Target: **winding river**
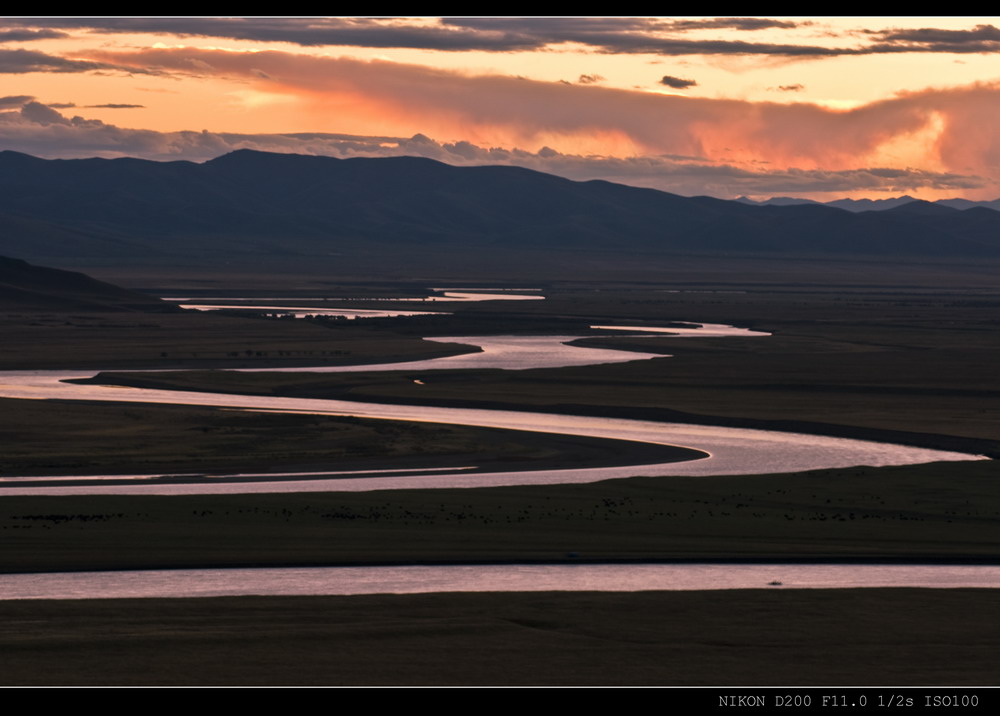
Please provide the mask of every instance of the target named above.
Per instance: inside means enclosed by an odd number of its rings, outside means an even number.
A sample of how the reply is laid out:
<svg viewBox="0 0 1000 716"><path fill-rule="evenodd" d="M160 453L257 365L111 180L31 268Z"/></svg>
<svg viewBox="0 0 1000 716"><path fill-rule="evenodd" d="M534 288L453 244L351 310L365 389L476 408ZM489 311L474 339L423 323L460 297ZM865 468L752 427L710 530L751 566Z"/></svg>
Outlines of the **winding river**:
<svg viewBox="0 0 1000 716"><path fill-rule="evenodd" d="M411 488L481 487L511 485L579 483L634 476L760 474L867 465L874 466L985 459L981 456L849 439L771 431L517 411L378 404L335 400L252 396L85 385L62 382L67 379L89 377L93 371L8 371L0 373L0 397L179 404L442 423L634 441L686 447L705 452L703 460L611 467L474 473L455 468L356 475L329 473L272 474L273 480L248 475L246 480L206 480L165 484L148 482L153 475L132 475L126 483L104 484L90 476L86 485L69 484L74 476L64 476L67 484L31 485L41 478L6 477L0 480L3 494L202 494L268 492L360 491ZM385 370L422 370L494 367L514 370L662 358L662 355L578 347L569 344L582 336L494 336L434 338L438 341L480 345L482 352L422 361L377 365L282 369L294 371L333 372ZM768 335L721 325L708 324L679 330L681 335ZM635 327L619 327L623 330L642 331Z"/></svg>
<svg viewBox="0 0 1000 716"><path fill-rule="evenodd" d="M475 466L405 470L244 475L228 482L208 480L152 485L153 475L64 476L43 486L29 484L41 478L0 477L0 494L174 494L377 490L590 482L631 476L710 475L788 472L822 468L987 459L981 456L872 442L780 432L526 412L376 404L329 400L281 398L141 389L67 383L65 379L90 377L97 371L0 371L0 397L184 404L457 424L678 445L704 451L704 459L637 466L501 472L469 472ZM792 588L901 586L922 587L995 587L1000 581L1000 568L976 566L817 565L583 565L403 567L255 570L183 570L66 574L0 575L0 599L65 599L103 597L186 597L243 594L345 594L480 591ZM483 349L478 353L401 364L283 369L318 372L484 368L522 369L664 358L660 355L571 346L580 336L493 336L436 338L431 340L472 344ZM605 330L703 336L766 335L724 325L694 326L678 329L600 326ZM81 478L89 484L71 484Z"/></svg>

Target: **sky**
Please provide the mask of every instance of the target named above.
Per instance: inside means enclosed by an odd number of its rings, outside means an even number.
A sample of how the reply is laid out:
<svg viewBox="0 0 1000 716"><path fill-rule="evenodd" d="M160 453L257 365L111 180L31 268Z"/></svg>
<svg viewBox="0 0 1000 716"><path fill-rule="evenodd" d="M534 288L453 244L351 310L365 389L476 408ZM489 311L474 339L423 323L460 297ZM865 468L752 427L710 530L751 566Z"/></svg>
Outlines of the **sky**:
<svg viewBox="0 0 1000 716"><path fill-rule="evenodd" d="M580 180L601 179L681 194L723 197L884 198L906 194L929 200L959 197L988 201L1000 196L1000 18L956 17L544 17L410 18L9 17L0 19L0 148L47 158L124 157L201 162L240 148L340 157L423 156L458 165L509 164Z"/></svg>

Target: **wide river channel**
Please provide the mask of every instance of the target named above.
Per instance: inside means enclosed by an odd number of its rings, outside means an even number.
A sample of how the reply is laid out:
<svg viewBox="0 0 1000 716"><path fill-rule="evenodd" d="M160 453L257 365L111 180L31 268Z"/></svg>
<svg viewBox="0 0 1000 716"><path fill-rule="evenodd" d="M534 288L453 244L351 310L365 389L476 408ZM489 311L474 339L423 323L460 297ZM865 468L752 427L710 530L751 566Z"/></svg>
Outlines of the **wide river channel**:
<svg viewBox="0 0 1000 716"><path fill-rule="evenodd" d="M373 470L365 474L329 472L302 474L264 473L244 476L216 475L214 480L150 484L151 475L109 476L108 485L89 475L87 485L74 484L81 476L61 476L63 484L32 485L38 478L0 477L2 494L181 494L326 491L357 491L409 488L475 487L534 484L579 483L634 476L757 474L867 465L877 466L977 459L981 456L866 441L803 434L650 421L516 411L378 404L336 400L271 397L144 389L67 383L66 379L89 377L94 371L0 371L0 397L16 398L90 400L196 405L454 424L674 445L701 451L705 458L680 462L589 468L495 472L469 472L475 467L384 472ZM660 355L571 346L579 336L436 337L436 341L477 345L482 352L414 362L377 365L286 369L295 371L422 370L492 367L512 370L664 358ZM679 329L681 335L752 335L748 330L707 324L701 328Z"/></svg>
<svg viewBox="0 0 1000 716"><path fill-rule="evenodd" d="M160 570L0 575L0 600L242 596L249 595L345 595L389 593L400 594L444 592L529 591L634 591L657 590L680 591L742 589L810 589L899 587L948 588L996 588L1000 583L1000 566L941 565L733 564L579 564L575 565L473 565L433 566Z"/></svg>
<svg viewBox="0 0 1000 716"><path fill-rule="evenodd" d="M169 484L150 483L156 475L59 476L34 485L40 478L10 476L0 479L0 494L178 494L381 490L407 488L437 488L590 482L633 476L760 474L863 465L874 466L985 459L981 456L873 442L781 432L528 412L378 404L333 400L284 398L141 389L66 383L65 379L89 377L99 371L0 371L0 397L199 405L254 410L272 410L478 426L675 445L703 451L705 458L681 462L613 467L471 473L475 467L338 473L335 468L319 473L246 475L246 481L222 475ZM817 565L604 565L524 566L510 565L493 567L399 567L257 570L183 570L140 572L0 576L0 597L9 599L246 594L350 594L388 592L567 590L712 589L857 586L994 587L1000 584L1000 568L988 567ZM569 346L582 336L478 336L431 339L480 346L479 353L406 363L283 370L328 372L476 368L526 369L665 358L661 355ZM680 336L766 335L726 326L708 324L687 329L667 329ZM600 326L607 330L643 331L636 327ZM661 334L665 329L651 328L646 334Z"/></svg>

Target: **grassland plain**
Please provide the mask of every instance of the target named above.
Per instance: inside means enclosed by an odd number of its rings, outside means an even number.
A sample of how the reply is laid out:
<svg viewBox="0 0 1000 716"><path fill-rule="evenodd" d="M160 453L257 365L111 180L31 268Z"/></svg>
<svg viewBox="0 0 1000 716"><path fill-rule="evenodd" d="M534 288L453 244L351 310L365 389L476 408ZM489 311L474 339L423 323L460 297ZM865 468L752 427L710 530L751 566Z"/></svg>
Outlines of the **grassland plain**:
<svg viewBox="0 0 1000 716"><path fill-rule="evenodd" d="M819 685L980 685L995 682L995 656L1000 640L995 618L999 598L995 590L866 589L834 590L598 593L594 592L386 595L342 597L245 597L239 598L0 602L0 673L5 683L40 685L417 685L734 685L812 686ZM684 693L687 704L700 698L705 709L718 707L717 695ZM974 689L984 705L990 693ZM663 693L660 703L671 704L673 698Z"/></svg>
<svg viewBox="0 0 1000 716"><path fill-rule="evenodd" d="M585 560L815 560L997 562L1000 504L995 463L979 462L725 478L635 478L592 485L421 492L156 498L4 498L4 571L263 564L372 564L540 561ZM996 455L1000 427L996 285L985 279L956 287L946 281L894 286L862 282L650 285L550 286L547 301L511 306L464 305L461 320L487 325L520 317L583 322L688 320L732 323L775 333L769 339L679 340L618 336L601 342L666 351L674 357L630 364L522 372L470 371L424 375L420 386L406 371L344 375L179 373L105 377L108 381L235 392L523 408L712 422L862 437ZM423 630L439 639L405 672L357 663L353 677L333 668L295 683L948 683L995 683L995 671L973 667L942 671L942 664L986 663L997 634L985 614L996 608L992 590L701 594L674 620L676 595L558 595L549 603L609 632L581 637L563 616L510 617L522 646L455 609L458 599L497 615L501 605L535 599L527 595L429 595L425 598L317 600L326 614L363 604L368 618L393 622L386 630L337 636L338 650L290 638L268 658L204 677L214 683L280 683L307 652L383 651L392 632L399 664L406 660L405 635ZM52 617L64 665L81 655L59 639L80 639L80 624L100 624L109 607L90 602L43 608L87 615L84 621ZM82 330L72 337L55 323L43 328L55 346L79 344L96 359L113 351L114 340ZM678 659L642 650L623 624L633 619L677 647ZM185 624L204 631L237 601L196 600L163 608L206 611ZM590 667L560 652L563 637L625 650L594 656ZM372 360L379 360L378 340L416 341L403 321L383 321L370 331ZM357 328L290 322L296 331L323 331L313 350L325 350ZM279 322L232 318L282 351ZM175 459L196 460L200 441L213 439L212 431L191 430ZM293 606L300 625L323 623L300 599L275 599L277 609ZM165 617L153 630L175 646L156 659L174 659L191 647L165 638L178 627ZM248 642L234 632L219 637L217 654L232 660ZM471 662L453 656L475 650L498 668L475 676ZM18 428L46 436L47 405ZM208 331L185 337L184 351L195 352L219 335ZM434 613L434 626L399 607L409 599ZM156 672L194 680L189 671L151 668L135 678L153 680ZM29 665L42 645L21 640L18 653ZM109 636L102 651L109 659L130 649ZM579 606L589 600L603 600L618 617ZM69 683L68 671L35 672L37 678ZM446 316L440 322L425 335L452 335ZM699 642L683 625L699 625L706 641ZM30 667L7 682L26 684ZM735 626L712 638L716 622ZM770 642L779 623L784 645ZM561 673L540 667L555 660ZM89 684L110 679L92 672Z"/></svg>

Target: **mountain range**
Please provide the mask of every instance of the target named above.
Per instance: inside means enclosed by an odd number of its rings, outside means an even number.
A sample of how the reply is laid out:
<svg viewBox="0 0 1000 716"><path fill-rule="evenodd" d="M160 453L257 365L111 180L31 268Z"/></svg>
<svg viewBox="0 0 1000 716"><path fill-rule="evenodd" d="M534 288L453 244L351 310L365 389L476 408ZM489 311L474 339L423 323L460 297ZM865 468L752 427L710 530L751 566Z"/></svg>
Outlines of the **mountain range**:
<svg viewBox="0 0 1000 716"><path fill-rule="evenodd" d="M578 182L513 166L456 167L427 159L410 157L341 159L239 150L203 163L112 159L46 160L11 151L0 152L0 253L58 266L73 259L155 262L183 256L212 261L237 256L266 268L270 258L361 254L376 256L399 251L445 252L459 251L484 257L522 255L529 251L645 254L898 258L1000 257L1000 212L978 206L961 211L938 203L911 201L879 211L854 212L820 204L756 205L707 197L686 197L597 180Z"/></svg>
<svg viewBox="0 0 1000 716"><path fill-rule="evenodd" d="M905 204L922 201L908 195L884 199L840 199L827 202L819 202L807 199L788 197L775 197L762 201L753 200L747 197L740 197L735 200L747 204L760 206L764 205L781 206L811 204L843 209L851 212L880 211L896 208ZM938 200L930 203L935 205L958 210L964 210L978 207L1000 211L1000 199L989 201L976 201L960 198Z"/></svg>

